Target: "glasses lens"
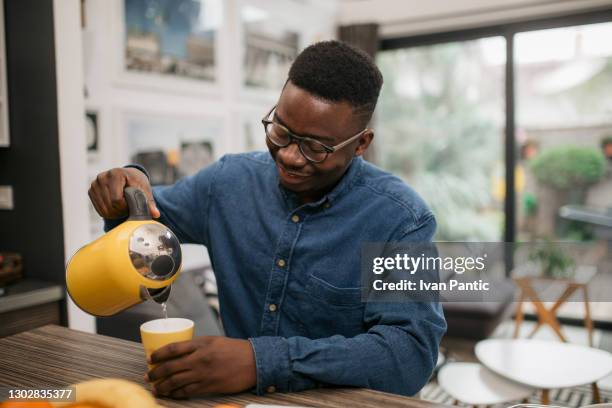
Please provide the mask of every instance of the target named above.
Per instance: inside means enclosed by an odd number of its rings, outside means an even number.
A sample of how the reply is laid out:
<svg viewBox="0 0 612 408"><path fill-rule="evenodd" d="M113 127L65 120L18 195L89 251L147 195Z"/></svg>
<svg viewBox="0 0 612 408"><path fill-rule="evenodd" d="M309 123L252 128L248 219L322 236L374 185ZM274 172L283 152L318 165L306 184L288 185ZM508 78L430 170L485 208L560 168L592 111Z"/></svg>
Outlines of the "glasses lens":
<svg viewBox="0 0 612 408"><path fill-rule="evenodd" d="M286 130L280 126L274 123L268 123L265 128L266 130L266 134L269 140L274 144L280 147L283 147L288 145L290 141L290 138Z"/></svg>
<svg viewBox="0 0 612 408"><path fill-rule="evenodd" d="M328 154L324 146L320 143L313 140L303 140L299 139L299 147L303 155L309 160L313 162L321 162L325 160ZM270 142L279 147L286 147L291 143L292 139L287 129L273 122L270 122L265 125L266 135Z"/></svg>
<svg viewBox="0 0 612 408"><path fill-rule="evenodd" d="M322 144L312 140L301 140L300 147L302 152L306 158L312 161L316 162L320 162L326 159L328 153Z"/></svg>

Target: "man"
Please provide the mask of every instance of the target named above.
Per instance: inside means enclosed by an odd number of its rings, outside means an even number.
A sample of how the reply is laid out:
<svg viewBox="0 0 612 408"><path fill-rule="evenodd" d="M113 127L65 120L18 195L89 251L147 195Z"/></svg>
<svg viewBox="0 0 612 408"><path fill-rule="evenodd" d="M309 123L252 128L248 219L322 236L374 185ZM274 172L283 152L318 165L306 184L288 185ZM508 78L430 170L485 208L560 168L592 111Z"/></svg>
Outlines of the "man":
<svg viewBox="0 0 612 408"><path fill-rule="evenodd" d="M435 230L435 219L422 200L404 182L361 159L375 135L368 127L382 84L382 75L367 55L341 42L329 41L309 46L295 59L278 102L263 119L269 152L229 155L174 185L151 189L144 169L129 167L100 173L88 192L98 212L107 220L107 229L119 223L128 214L122 191L127 186L138 186L149 196L152 215L173 230L182 242L204 244L208 249L218 284L222 320L227 337L202 337L164 347L152 355L152 363L159 364L147 374L147 380L155 383L156 394L179 398L214 393L230 393L253 389L259 394L281 391L295 391L327 385L364 387L413 396L426 383L436 363L439 341L447 326L438 303L416 302L396 303L362 302L360 291L360 243L370 241L430 242Z"/></svg>

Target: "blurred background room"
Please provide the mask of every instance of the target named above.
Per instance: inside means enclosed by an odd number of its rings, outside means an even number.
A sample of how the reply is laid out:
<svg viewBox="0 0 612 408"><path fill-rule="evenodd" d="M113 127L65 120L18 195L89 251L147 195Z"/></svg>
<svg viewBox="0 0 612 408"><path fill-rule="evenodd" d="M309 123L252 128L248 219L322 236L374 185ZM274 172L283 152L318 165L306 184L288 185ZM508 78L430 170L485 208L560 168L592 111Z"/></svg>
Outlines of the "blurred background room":
<svg viewBox="0 0 612 408"><path fill-rule="evenodd" d="M116 317L97 319L81 311L65 296L65 264L78 248L104 234L102 221L89 201L87 189L98 173L133 162L147 167L153 185L170 184L194 173L226 154L267 149L261 119L277 101L292 61L303 48L319 40L340 39L364 50L376 60L385 81L372 124L377 136L365 159L405 179L430 205L438 221L437 241L507 243L498 268L510 285L504 298L488 303L446 302L444 307L449 329L442 345L438 371L458 363L478 363L475 346L485 339L534 338L612 351L612 0L247 0L0 0L0 322L1 337L50 323L137 341L139 324L160 314L157 306L142 304ZM195 319L197 334L222 334L214 274L204 246L183 245L184 272L173 291L168 312ZM568 406L581 406L592 400L612 401L612 376L589 384L561 387L544 396L536 389L515 400L549 401ZM471 402L434 375L420 397L442 403Z"/></svg>

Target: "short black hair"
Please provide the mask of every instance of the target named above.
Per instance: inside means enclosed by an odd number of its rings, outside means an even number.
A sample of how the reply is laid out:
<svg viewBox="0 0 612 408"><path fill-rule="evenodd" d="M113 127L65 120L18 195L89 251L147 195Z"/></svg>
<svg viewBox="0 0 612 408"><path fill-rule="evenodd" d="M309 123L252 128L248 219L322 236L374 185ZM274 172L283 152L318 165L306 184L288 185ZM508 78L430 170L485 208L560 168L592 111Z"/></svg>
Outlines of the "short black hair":
<svg viewBox="0 0 612 408"><path fill-rule="evenodd" d="M334 102L348 102L353 108L355 113L365 116L368 121L372 117L383 82L382 74L372 59L364 52L343 42L333 40L319 42L311 45L306 48L297 56L290 69L288 79L294 85L324 100Z"/></svg>

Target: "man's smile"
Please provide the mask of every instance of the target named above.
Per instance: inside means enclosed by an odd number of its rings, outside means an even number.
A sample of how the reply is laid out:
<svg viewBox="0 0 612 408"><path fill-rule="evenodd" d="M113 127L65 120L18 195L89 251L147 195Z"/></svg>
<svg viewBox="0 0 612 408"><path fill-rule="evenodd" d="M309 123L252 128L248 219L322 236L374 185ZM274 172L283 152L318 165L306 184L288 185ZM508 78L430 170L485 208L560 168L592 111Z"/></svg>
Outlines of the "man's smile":
<svg viewBox="0 0 612 408"><path fill-rule="evenodd" d="M281 179L286 182L292 184L297 184L302 182L306 180L311 175L308 175L292 171L286 170L281 164L277 163L277 166Z"/></svg>

